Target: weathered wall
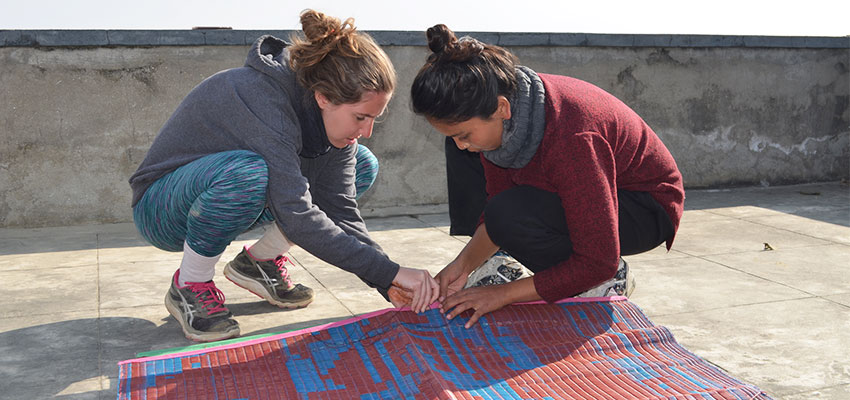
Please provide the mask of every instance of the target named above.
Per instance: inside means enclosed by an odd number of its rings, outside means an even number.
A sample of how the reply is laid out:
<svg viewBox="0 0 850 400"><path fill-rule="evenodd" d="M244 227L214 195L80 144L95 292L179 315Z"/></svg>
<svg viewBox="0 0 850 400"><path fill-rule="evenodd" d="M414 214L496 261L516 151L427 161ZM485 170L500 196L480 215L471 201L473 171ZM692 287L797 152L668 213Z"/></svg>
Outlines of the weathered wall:
<svg viewBox="0 0 850 400"><path fill-rule="evenodd" d="M677 160L687 187L711 187L747 184L779 184L843 179L850 175L850 47L847 38L802 39L738 38L708 37L597 35L481 35L482 39L508 46L525 64L540 72L570 75L594 83L628 103L655 129ZM241 65L255 32L217 32L225 36L213 40L194 31L162 33L97 31L62 35L55 32L0 32L0 227L46 226L131 220L128 178L143 157L155 134L186 93L202 79L220 70ZM379 32L374 35L390 55L399 73L399 89L391 103L387 120L377 125L372 139L362 141L381 159L381 173L375 187L361 201L365 214L385 214L404 209L426 211L446 202L443 138L409 111L408 87L427 54L418 33ZM105 42L100 32L112 33Z"/></svg>
<svg viewBox="0 0 850 400"><path fill-rule="evenodd" d="M633 108L649 123L675 156L688 187L705 187L738 184L780 184L839 179L848 175L850 152L850 91L848 50L735 48L581 48L556 51L551 48L524 48L516 51L523 61L540 70L568 74L594 83L615 95Z"/></svg>

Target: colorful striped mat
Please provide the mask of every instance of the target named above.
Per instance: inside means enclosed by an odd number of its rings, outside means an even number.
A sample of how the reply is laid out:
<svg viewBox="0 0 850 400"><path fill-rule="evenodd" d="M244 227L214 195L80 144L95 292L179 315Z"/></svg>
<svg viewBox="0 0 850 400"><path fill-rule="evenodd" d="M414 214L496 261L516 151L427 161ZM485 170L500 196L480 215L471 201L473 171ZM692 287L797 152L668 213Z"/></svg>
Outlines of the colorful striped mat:
<svg viewBox="0 0 850 400"><path fill-rule="evenodd" d="M637 306L623 298L573 299L555 304L516 304L487 315L472 329L465 329L466 314L447 321L435 308L419 315L406 310L390 309L327 325L215 347L120 362L118 399L511 399L770 399L762 390L735 379L681 347L665 327L653 325Z"/></svg>

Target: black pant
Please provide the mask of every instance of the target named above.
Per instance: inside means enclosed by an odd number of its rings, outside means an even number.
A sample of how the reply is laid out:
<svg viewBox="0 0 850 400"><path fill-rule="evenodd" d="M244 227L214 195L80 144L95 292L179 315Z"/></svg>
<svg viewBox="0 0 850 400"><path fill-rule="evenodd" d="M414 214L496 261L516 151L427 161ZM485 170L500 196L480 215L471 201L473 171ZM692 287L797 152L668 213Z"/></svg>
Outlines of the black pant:
<svg viewBox="0 0 850 400"><path fill-rule="evenodd" d="M538 272L568 259L572 254L572 243L566 223L564 211L560 198L557 194L529 186L517 186L496 195L487 204L484 213L484 220L488 234L492 241L532 271ZM620 250L621 255L631 255L651 250L664 242L673 235L673 226L666 212L648 193L619 190L617 194L618 198L618 219Z"/></svg>
<svg viewBox="0 0 850 400"><path fill-rule="evenodd" d="M449 203L450 229L450 235L459 235L472 236L477 228L478 222L486 203L486 193L484 173L479 154L459 149L451 138L446 137L445 143L446 165Z"/></svg>

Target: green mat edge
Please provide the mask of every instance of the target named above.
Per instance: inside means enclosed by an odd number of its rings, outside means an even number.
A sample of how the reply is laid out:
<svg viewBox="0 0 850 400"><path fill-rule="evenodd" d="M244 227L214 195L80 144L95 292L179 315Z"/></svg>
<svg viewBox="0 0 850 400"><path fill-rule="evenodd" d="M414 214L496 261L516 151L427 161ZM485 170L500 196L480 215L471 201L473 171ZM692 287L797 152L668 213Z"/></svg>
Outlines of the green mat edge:
<svg viewBox="0 0 850 400"><path fill-rule="evenodd" d="M236 338L213 342L196 344L182 347L178 347L142 352L136 354L136 358L141 358L159 356L179 353L207 349L256 339L292 332L299 329L294 329L292 330L255 335Z"/></svg>

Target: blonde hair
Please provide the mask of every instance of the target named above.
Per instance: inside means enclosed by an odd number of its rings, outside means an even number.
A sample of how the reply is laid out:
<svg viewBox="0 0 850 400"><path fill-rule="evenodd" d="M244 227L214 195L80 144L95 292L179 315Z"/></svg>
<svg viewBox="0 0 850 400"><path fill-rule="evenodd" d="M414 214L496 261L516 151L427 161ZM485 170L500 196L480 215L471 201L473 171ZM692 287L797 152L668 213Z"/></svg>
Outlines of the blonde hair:
<svg viewBox="0 0 850 400"><path fill-rule="evenodd" d="M355 103L360 100L364 92L373 91L381 93L393 93L396 83L396 73L390 59L368 34L356 31L352 17L342 22L338 19L309 9L302 12L300 16L304 38L294 33L291 39L293 45L289 48L290 54L289 65L295 71L299 84L314 92L319 92L335 104Z"/></svg>

